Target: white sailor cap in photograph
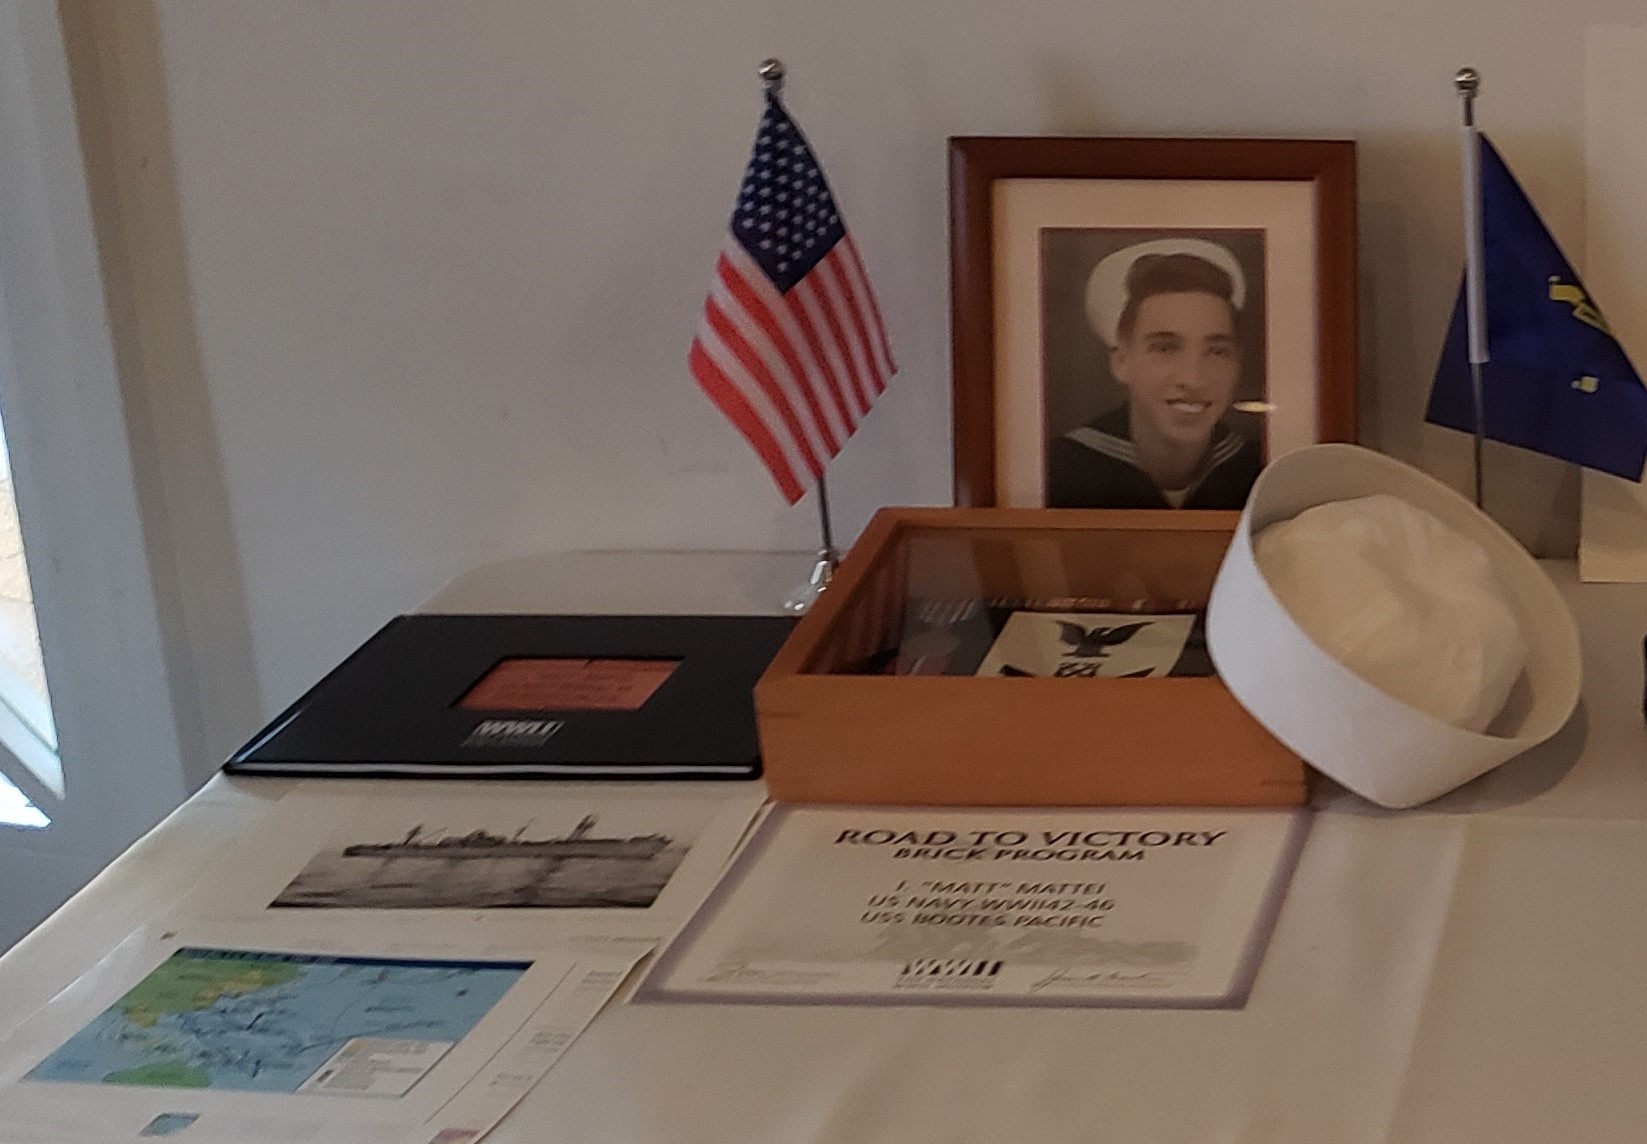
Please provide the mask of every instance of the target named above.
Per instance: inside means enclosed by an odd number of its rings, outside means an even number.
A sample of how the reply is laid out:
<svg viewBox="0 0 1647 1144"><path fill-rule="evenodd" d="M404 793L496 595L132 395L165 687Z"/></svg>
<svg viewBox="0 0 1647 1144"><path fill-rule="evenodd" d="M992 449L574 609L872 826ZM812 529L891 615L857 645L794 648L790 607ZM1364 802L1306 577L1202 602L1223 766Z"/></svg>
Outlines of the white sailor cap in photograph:
<svg viewBox="0 0 1647 1144"><path fill-rule="evenodd" d="M1094 330L1107 346L1117 346L1119 319L1128 302L1127 279L1134 263L1141 257L1182 254L1198 257L1225 271L1232 280L1232 304L1237 313L1245 308L1247 289L1245 275L1233 254L1225 246L1208 240L1186 237L1172 237L1145 241L1124 247L1102 258L1089 276L1086 292L1086 312Z"/></svg>

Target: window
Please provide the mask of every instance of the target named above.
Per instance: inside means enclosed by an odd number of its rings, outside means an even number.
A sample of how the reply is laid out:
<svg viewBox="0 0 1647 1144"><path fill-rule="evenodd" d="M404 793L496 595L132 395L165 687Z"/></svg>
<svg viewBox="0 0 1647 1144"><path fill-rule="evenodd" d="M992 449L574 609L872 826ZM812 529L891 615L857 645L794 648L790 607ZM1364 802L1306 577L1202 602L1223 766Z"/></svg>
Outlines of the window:
<svg viewBox="0 0 1647 1144"><path fill-rule="evenodd" d="M0 422L0 743L10 751L10 758L0 753L0 771L11 771L15 761L60 799L64 793L62 769L57 749L57 737L40 645L39 634L3 426ZM42 813L30 804L35 815Z"/></svg>
<svg viewBox="0 0 1647 1144"><path fill-rule="evenodd" d="M149 379L143 354L133 349L128 405L117 366L115 336L134 336L141 323L117 320L109 297L118 295L123 318L137 294L128 271L138 262L122 226L126 210L144 200L111 173L111 156L127 154L113 142L111 123L126 126L128 71L107 63L125 44L108 24L142 6L79 3L0 4L0 205L0 396L20 518L27 531L29 568L13 549L8 558L31 574L27 595L44 639L51 691L36 690L34 620L13 590L17 623L0 637L0 673L16 686L0 689L0 814L36 828L0 827L0 950L55 907L188 794L181 738L197 724L196 709L179 705L172 688L194 695L188 635L181 621L163 627L161 586L176 566L166 530L144 514L144 493L160 499L159 481L140 483L136 457L155 458L153 438L133 428ZM88 189L95 173L108 229L106 275ZM77 106L69 65L70 42L82 70L84 100ZM11 513L10 493L0 493L0 511Z"/></svg>
<svg viewBox="0 0 1647 1144"><path fill-rule="evenodd" d="M30 829L45 828L51 821L13 784L0 775L0 827L18 827Z"/></svg>

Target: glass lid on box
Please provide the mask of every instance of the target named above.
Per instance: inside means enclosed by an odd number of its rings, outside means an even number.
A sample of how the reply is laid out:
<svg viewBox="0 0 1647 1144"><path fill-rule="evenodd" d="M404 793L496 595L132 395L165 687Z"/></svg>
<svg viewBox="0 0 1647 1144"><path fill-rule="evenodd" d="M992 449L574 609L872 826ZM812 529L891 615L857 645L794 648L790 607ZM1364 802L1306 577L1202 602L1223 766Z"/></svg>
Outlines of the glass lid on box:
<svg viewBox="0 0 1647 1144"><path fill-rule="evenodd" d="M1205 644L1204 611L1228 535L1210 530L927 528L904 528L876 559L812 670L826 673L1005 677L1140 678L1215 675Z"/></svg>

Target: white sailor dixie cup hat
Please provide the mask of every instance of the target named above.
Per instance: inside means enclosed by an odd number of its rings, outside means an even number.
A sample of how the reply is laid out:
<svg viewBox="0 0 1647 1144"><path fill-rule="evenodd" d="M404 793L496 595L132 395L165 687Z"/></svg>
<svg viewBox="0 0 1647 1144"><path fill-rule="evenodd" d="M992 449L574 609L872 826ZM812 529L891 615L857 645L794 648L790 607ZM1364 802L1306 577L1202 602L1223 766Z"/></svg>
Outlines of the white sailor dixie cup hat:
<svg viewBox="0 0 1647 1144"><path fill-rule="evenodd" d="M1579 640L1571 614L1553 584L1519 543L1465 498L1410 466L1367 449L1345 444L1324 444L1289 453L1267 466L1257 479L1214 584L1206 617L1209 652L1225 685L1257 721L1311 765L1369 800L1387 807L1410 807L1437 797L1546 740L1564 725L1577 704L1581 675ZM1394 697L1347 666L1306 633L1282 601L1255 556L1255 538L1267 527L1318 506L1382 493L1421 509L1481 549L1526 648L1525 663L1501 711L1483 733L1462 728Z"/></svg>

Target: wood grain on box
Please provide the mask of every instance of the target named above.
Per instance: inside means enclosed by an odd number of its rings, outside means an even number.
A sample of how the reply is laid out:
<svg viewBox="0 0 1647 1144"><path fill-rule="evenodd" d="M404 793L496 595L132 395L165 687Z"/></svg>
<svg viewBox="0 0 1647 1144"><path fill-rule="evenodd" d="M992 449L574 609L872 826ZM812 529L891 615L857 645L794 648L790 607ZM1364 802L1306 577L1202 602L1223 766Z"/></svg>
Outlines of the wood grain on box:
<svg viewBox="0 0 1647 1144"><path fill-rule="evenodd" d="M1203 609L1239 514L1156 511L892 508L877 513L812 611L803 618L756 685L755 696L766 778L774 798L803 802L932 805L1296 805L1306 797L1304 764L1245 713L1217 678L1077 679L847 674L842 670L897 642L909 599L1054 598L1077 596L1112 600L1120 607Z"/></svg>

